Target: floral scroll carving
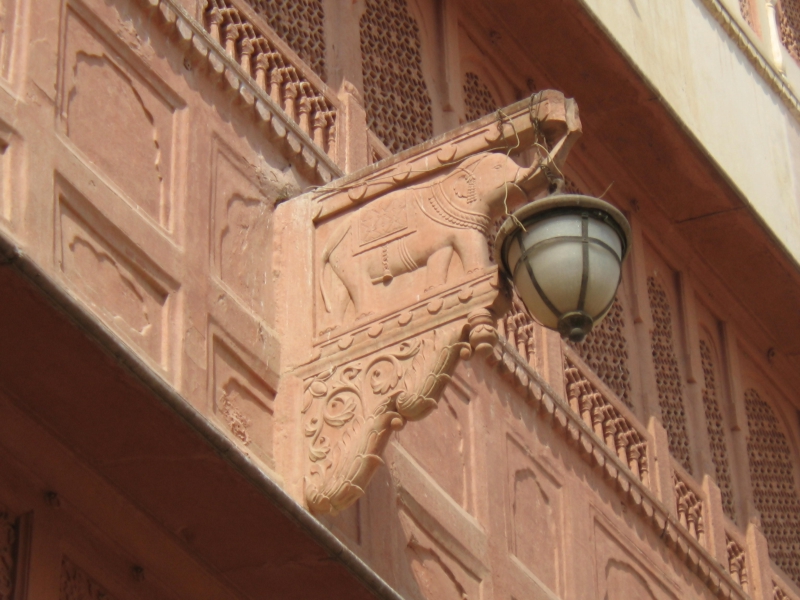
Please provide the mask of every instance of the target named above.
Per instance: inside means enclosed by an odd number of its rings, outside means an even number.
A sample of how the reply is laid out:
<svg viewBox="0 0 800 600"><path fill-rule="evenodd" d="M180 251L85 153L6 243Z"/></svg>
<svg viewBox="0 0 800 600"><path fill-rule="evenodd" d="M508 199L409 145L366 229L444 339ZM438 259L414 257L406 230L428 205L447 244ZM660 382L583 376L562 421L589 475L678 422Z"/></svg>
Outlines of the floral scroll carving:
<svg viewBox="0 0 800 600"><path fill-rule="evenodd" d="M470 358L474 352L484 353L491 350L497 338L489 310L478 310L469 315L466 324L456 323L401 342L365 358L352 361L338 367L334 366L307 381L303 411L305 418L305 434L310 441L308 455L311 465L306 481L306 502L313 512L335 514L352 504L360 497L375 471L383 462L380 456L392 432L403 428L408 421L420 420L436 409L441 392L447 384L457 360Z"/></svg>

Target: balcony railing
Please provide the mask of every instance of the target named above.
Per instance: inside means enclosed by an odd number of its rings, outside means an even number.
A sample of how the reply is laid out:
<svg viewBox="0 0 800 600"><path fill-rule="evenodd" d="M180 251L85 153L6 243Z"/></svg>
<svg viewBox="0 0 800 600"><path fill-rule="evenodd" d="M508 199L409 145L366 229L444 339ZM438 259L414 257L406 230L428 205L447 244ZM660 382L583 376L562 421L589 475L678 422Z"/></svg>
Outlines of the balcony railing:
<svg viewBox="0 0 800 600"><path fill-rule="evenodd" d="M340 104L335 94L280 38L246 3L239 0L207 0L203 16L203 24L213 40L220 44L225 50L272 100L323 150L335 161L337 112Z"/></svg>
<svg viewBox="0 0 800 600"><path fill-rule="evenodd" d="M647 456L647 437L644 426L635 421L634 417L623 406L622 402L612 394L601 392L601 384L591 381L590 370L579 368L580 360L571 348L564 346L565 361L564 370L567 396L570 406L607 446L613 450L619 458L644 485L649 487L649 478Z"/></svg>
<svg viewBox="0 0 800 600"><path fill-rule="evenodd" d="M693 478L672 458L672 472L677 515L681 525L688 530L692 537L705 547L704 494Z"/></svg>
<svg viewBox="0 0 800 600"><path fill-rule="evenodd" d="M738 531L726 528L725 535L728 570L732 577L742 588L745 592L749 592L746 552L745 549L746 545L744 540Z"/></svg>
<svg viewBox="0 0 800 600"><path fill-rule="evenodd" d="M656 438L568 345L562 344L566 400L555 392L537 371L534 349L538 345L530 341L541 332L525 313L513 310L499 320L498 331L500 338L489 361L518 388L525 402L565 435L567 439L588 462L601 470L603 474L643 516L686 564L696 572L718 598L748 598L748 575L745 552L746 546L736 526L724 519L721 506L715 507L715 536L726 534L726 547L708 532L709 505L705 490L668 455L666 459L672 468L650 472L650 461L657 461L655 454L660 447L666 453L666 442L657 446ZM786 582L773 568L775 582ZM670 511L664 503L675 503ZM790 595L790 600L800 600Z"/></svg>

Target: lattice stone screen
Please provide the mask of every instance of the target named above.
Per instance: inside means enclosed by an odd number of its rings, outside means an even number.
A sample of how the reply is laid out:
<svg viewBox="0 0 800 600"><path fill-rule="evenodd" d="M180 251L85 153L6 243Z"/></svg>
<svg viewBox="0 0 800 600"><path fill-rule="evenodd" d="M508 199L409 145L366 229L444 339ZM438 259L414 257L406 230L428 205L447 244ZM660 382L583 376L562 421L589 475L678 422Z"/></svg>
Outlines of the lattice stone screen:
<svg viewBox="0 0 800 600"><path fill-rule="evenodd" d="M478 75L472 72L466 72L463 89L467 121L473 121L495 111L498 107L491 91Z"/></svg>
<svg viewBox="0 0 800 600"><path fill-rule="evenodd" d="M704 379L704 385L702 395L712 460L715 467L716 482L721 491L723 512L731 519L735 521L735 510L727 447L724 430L724 421L719 407L716 377L712 350L710 344L705 340L700 340L700 353Z"/></svg>
<svg viewBox="0 0 800 600"><path fill-rule="evenodd" d="M670 451L688 473L692 473L689 452L689 442L686 427L686 415L684 405L682 380L674 347L672 314L667 294L658 280L652 276L647 279L648 295L651 309L653 328L650 333L653 358L663 425L668 435Z"/></svg>
<svg viewBox="0 0 800 600"><path fill-rule="evenodd" d="M778 4L778 15L781 38L784 45L792 57L800 63L800 0L781 0Z"/></svg>
<svg viewBox="0 0 800 600"><path fill-rule="evenodd" d="M324 13L322 0L247 0L256 12L265 18L268 23L283 40L319 75L321 79L326 80L324 24Z"/></svg>
<svg viewBox="0 0 800 600"><path fill-rule="evenodd" d="M745 391L745 405L748 427L747 449L754 503L761 516L762 527L768 542L770 558L800 586L800 502L795 485L791 451L773 409L753 388Z"/></svg>
<svg viewBox="0 0 800 600"><path fill-rule="evenodd" d="M628 346L625 336L623 307L616 297L607 317L579 344L570 344L587 364L601 379L628 407L632 407L631 396L631 377L628 365Z"/></svg>
<svg viewBox="0 0 800 600"><path fill-rule="evenodd" d="M360 20L360 39L364 84L364 92L368 125L389 150L395 153L423 142L433 136L432 104L423 76L419 27L409 12L405 0L366 0L366 9Z"/></svg>

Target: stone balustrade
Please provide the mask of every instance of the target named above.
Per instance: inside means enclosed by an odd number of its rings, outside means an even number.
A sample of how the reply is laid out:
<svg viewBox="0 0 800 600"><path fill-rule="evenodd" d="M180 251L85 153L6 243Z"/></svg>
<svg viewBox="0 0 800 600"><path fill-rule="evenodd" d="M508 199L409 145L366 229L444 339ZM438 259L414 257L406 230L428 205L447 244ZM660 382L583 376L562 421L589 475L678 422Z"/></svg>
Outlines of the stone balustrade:
<svg viewBox="0 0 800 600"><path fill-rule="evenodd" d="M748 591L748 578L744 540L740 538L738 532L726 529L725 533L728 568L729 572L735 581L739 583L743 590Z"/></svg>
<svg viewBox="0 0 800 600"><path fill-rule="evenodd" d="M667 543L694 570L707 579L707 583L718 598L746 598L749 591L749 579L743 534L727 523L724 529L726 545L720 557L707 531L706 516L708 500L702 486L670 456L671 492L662 500L675 502L673 515L655 499L657 484L652 484L648 464L656 449L651 435L635 416L567 344L562 345L566 402L550 395L549 388L534 375L536 371L533 337L537 327L523 310L513 306L498 322L499 343L490 362L497 363L501 371L510 375L524 388L528 403L540 407L544 414L552 413L553 424L564 430L591 461L604 469L612 468L607 474L665 538ZM628 466L624 471L612 467L609 458L603 460L598 452L599 448L618 459L614 464ZM788 594L777 582L775 600L800 600ZM589 431L593 441L584 438Z"/></svg>
<svg viewBox="0 0 800 600"><path fill-rule="evenodd" d="M335 141L337 116L339 105L337 97L322 81L277 35L247 4L238 0L207 0L203 16L203 24L209 34L241 67L244 72L255 80L257 87L265 91L276 104L322 149L335 161L336 147Z"/></svg>
<svg viewBox="0 0 800 600"><path fill-rule="evenodd" d="M646 429L614 394L610 392L586 366L572 349L564 345L564 372L566 393L570 408L616 455L646 487L650 486L649 476ZM535 368L535 333L538 326L534 323L519 299L515 297L507 314L498 320L498 332L519 354L531 368Z"/></svg>
<svg viewBox="0 0 800 600"><path fill-rule="evenodd" d="M602 471L605 478L619 493L626 505L632 506L663 539L667 545L696 573L717 598L733 598L744 600L748 596L723 563L725 558L716 555L705 546L705 535L698 537L696 515L694 530L689 527L689 513L702 514L695 509L687 509L684 524L666 507L651 483L648 468L648 454L656 451L652 437L631 412L582 362L575 352L566 345L562 345L566 366L565 378L569 401L562 398L527 361L505 335L518 333L507 329L509 321L505 321L506 333L500 336L493 352L486 358L503 376L513 382L526 403L557 430L562 432L586 461ZM702 502L704 496L692 478L680 472L687 490L691 490L697 500Z"/></svg>
<svg viewBox="0 0 800 600"><path fill-rule="evenodd" d="M526 309L521 305L521 301L515 296L513 300L512 305L508 313L498 321L498 328L500 335L506 338L510 345L516 348L520 355L527 361L530 366L535 368L534 360L535 358L535 328L537 327L528 315Z"/></svg>
<svg viewBox="0 0 800 600"><path fill-rule="evenodd" d="M703 494L699 487L693 480L673 458L672 461L672 473L674 488L674 493L677 513L680 524L689 531L690 535L702 545L705 545L705 525L703 513L704 509Z"/></svg>
<svg viewBox="0 0 800 600"><path fill-rule="evenodd" d="M602 392L598 384L591 382L587 373L590 370L579 367L580 361L571 349L565 347L564 372L567 397L572 410L616 453L618 457L644 485L649 487L646 434L644 426L636 422L633 417L623 406L621 401L612 394Z"/></svg>
<svg viewBox="0 0 800 600"><path fill-rule="evenodd" d="M773 566L772 570L773 574L772 581L772 600L800 600L800 595L795 592L792 585L782 574L778 574L777 569Z"/></svg>

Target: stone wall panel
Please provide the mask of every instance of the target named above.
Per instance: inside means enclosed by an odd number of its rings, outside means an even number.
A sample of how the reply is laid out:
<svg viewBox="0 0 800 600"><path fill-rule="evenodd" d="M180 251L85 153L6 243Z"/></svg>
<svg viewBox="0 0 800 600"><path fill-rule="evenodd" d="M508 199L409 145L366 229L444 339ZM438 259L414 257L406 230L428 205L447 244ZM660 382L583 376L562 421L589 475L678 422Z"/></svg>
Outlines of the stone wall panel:
<svg viewBox="0 0 800 600"><path fill-rule="evenodd" d="M619 536L619 532L615 532L616 527L607 522L604 517L597 516L594 521L595 562L596 566L596 598L606 600L676 600L684 596L674 580L666 579L663 570L660 574L656 565L648 561L643 564L641 556L636 556L635 546L627 539Z"/></svg>
<svg viewBox="0 0 800 600"><path fill-rule="evenodd" d="M422 422L410 426L398 435L399 441L451 497L466 510L470 510L473 504L472 493L472 480L473 426L470 398L458 384L451 383L443 394L436 411Z"/></svg>
<svg viewBox="0 0 800 600"><path fill-rule="evenodd" d="M212 256L214 273L245 305L261 316L270 311L267 296L267 284L270 278L269 248L271 231L270 226L274 200L277 195L278 179L274 173L269 173L273 178L260 186L255 168L248 164L219 139L214 137L212 163L213 176L212 223Z"/></svg>
<svg viewBox="0 0 800 600"><path fill-rule="evenodd" d="M508 466L507 475L506 507L508 524L509 550L516 561L556 594L560 591L563 572L563 526L562 487L556 478L513 437L509 436L506 441Z"/></svg>
<svg viewBox="0 0 800 600"><path fill-rule="evenodd" d="M157 365L165 371L169 370L171 334L170 329L172 304L171 294L176 290L176 284L155 266L149 257L137 250L133 243L115 230L114 226L102 217L96 216L94 220L99 227L90 225L74 203L62 192L59 196L57 230L59 235L56 260L65 278L73 288L106 323L139 348ZM116 234L117 244L111 242L106 232Z"/></svg>
<svg viewBox="0 0 800 600"><path fill-rule="evenodd" d="M256 369L232 347L233 343L222 340L220 331L212 335L213 377L211 383L214 415L230 433L235 438L245 446L250 447L261 456L270 467L274 469L273 452L273 436L274 392L258 374Z"/></svg>
<svg viewBox="0 0 800 600"><path fill-rule="evenodd" d="M411 516L406 512L400 512L400 520L407 539L404 554L422 597L446 600L462 600L466 598L481 598L481 579L460 562Z"/></svg>
<svg viewBox="0 0 800 600"><path fill-rule="evenodd" d="M150 70L138 65L115 49L107 40L109 36L102 24L92 24L68 5L65 18L64 51L61 58L60 81L60 123L62 132L97 171L105 176L120 190L121 194L166 229L171 229L174 209L176 141L180 129L176 113L185 105L174 92L170 93ZM125 144L113 144L109 140L123 140ZM110 36L116 45L120 43L118 38Z"/></svg>

